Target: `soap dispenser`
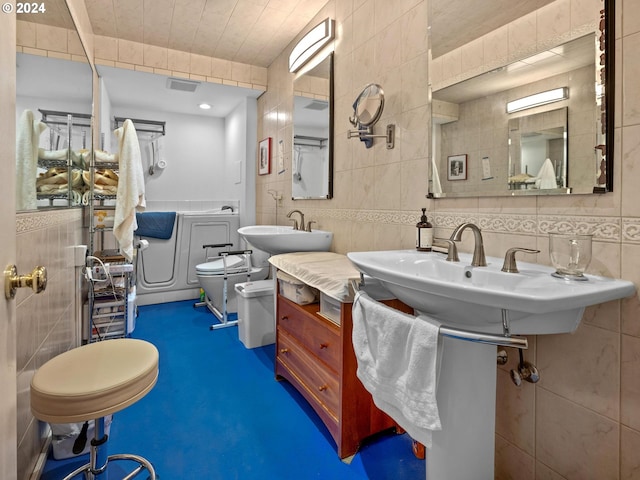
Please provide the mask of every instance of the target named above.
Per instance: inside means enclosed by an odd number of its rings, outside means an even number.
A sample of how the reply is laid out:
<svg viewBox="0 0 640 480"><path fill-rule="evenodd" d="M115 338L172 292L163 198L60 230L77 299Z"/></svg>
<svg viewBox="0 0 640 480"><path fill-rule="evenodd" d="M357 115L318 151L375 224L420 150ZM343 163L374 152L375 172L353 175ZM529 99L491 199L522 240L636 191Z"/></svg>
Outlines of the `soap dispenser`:
<svg viewBox="0 0 640 480"><path fill-rule="evenodd" d="M416 249L419 251L431 251L433 242L433 228L432 224L428 220L426 214L426 208L422 208L422 215L420 221L416 224L417 229L416 236Z"/></svg>

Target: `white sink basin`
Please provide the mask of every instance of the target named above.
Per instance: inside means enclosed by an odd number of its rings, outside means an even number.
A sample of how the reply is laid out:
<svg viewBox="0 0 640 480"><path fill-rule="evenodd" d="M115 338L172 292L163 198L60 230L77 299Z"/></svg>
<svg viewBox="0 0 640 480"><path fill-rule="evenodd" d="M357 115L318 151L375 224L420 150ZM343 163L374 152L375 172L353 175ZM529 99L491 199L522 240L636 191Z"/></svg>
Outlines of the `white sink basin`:
<svg viewBox="0 0 640 480"><path fill-rule="evenodd" d="M332 242L333 234L332 232L317 230L311 232L296 230L289 226L260 225L240 227L237 232L256 248L271 254L277 254L306 251L329 251Z"/></svg>
<svg viewBox="0 0 640 480"><path fill-rule="evenodd" d="M377 279L399 299L419 311L436 318L446 326L489 333L503 334L502 321L502 310L508 310L511 333L521 335L566 333L574 331L580 323L585 307L633 295L636 288L632 282L588 275L588 281L573 281L550 276L555 269L546 266L517 261L520 273L506 273L501 271L503 259L487 257L487 267L471 267L471 254L460 254L460 262L446 262L444 254L418 252L414 250L348 253L348 258L363 272Z"/></svg>

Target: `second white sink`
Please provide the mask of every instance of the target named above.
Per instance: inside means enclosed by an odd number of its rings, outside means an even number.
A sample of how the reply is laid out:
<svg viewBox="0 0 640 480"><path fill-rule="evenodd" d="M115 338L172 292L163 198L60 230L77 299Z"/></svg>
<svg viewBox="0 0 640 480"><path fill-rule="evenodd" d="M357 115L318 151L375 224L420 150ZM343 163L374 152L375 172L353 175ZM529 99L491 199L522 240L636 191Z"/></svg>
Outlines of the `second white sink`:
<svg viewBox="0 0 640 480"><path fill-rule="evenodd" d="M311 232L296 230L289 226L261 225L240 227L237 232L256 248L264 251L273 255L277 254L306 251L329 251L334 233L321 230L314 230Z"/></svg>

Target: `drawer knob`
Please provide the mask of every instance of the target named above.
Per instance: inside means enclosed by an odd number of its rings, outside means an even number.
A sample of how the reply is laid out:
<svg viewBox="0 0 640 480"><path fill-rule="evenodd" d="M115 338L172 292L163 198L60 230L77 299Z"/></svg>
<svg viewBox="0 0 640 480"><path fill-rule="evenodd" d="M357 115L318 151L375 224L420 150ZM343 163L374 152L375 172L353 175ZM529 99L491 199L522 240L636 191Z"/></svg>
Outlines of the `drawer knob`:
<svg viewBox="0 0 640 480"><path fill-rule="evenodd" d="M320 349L325 349L329 347L328 343L322 343L319 345Z"/></svg>
<svg viewBox="0 0 640 480"><path fill-rule="evenodd" d="M318 388L319 391L323 391L327 390L328 386L327 388L327 385L323 385L319 387Z"/></svg>
<svg viewBox="0 0 640 480"><path fill-rule="evenodd" d="M281 317L281 321L286 321L288 320L288 316L284 315L282 316Z"/></svg>
<svg viewBox="0 0 640 480"><path fill-rule="evenodd" d="M281 348L280 351L281 354L285 354L289 352L289 349L287 348Z"/></svg>

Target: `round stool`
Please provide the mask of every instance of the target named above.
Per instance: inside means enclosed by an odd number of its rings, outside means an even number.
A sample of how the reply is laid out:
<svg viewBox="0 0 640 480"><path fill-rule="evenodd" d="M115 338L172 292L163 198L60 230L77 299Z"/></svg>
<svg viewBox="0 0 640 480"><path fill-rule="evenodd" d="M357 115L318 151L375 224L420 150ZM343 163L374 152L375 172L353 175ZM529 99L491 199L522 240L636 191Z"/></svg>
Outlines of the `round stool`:
<svg viewBox="0 0 640 480"><path fill-rule="evenodd" d="M114 460L130 460L138 463L136 469L125 478L129 479L146 469L150 480L156 480L156 475L151 463L142 457L130 454L106 455L107 436L104 432L104 417L128 407L142 398L153 388L157 380L159 355L155 346L146 341L122 338L92 343L68 351L53 358L44 364L34 375L31 382L31 409L34 416L40 420L56 424L95 421L95 432L90 451L90 462L74 471L62 480L68 480L83 472L86 479L103 478L108 462Z"/></svg>

